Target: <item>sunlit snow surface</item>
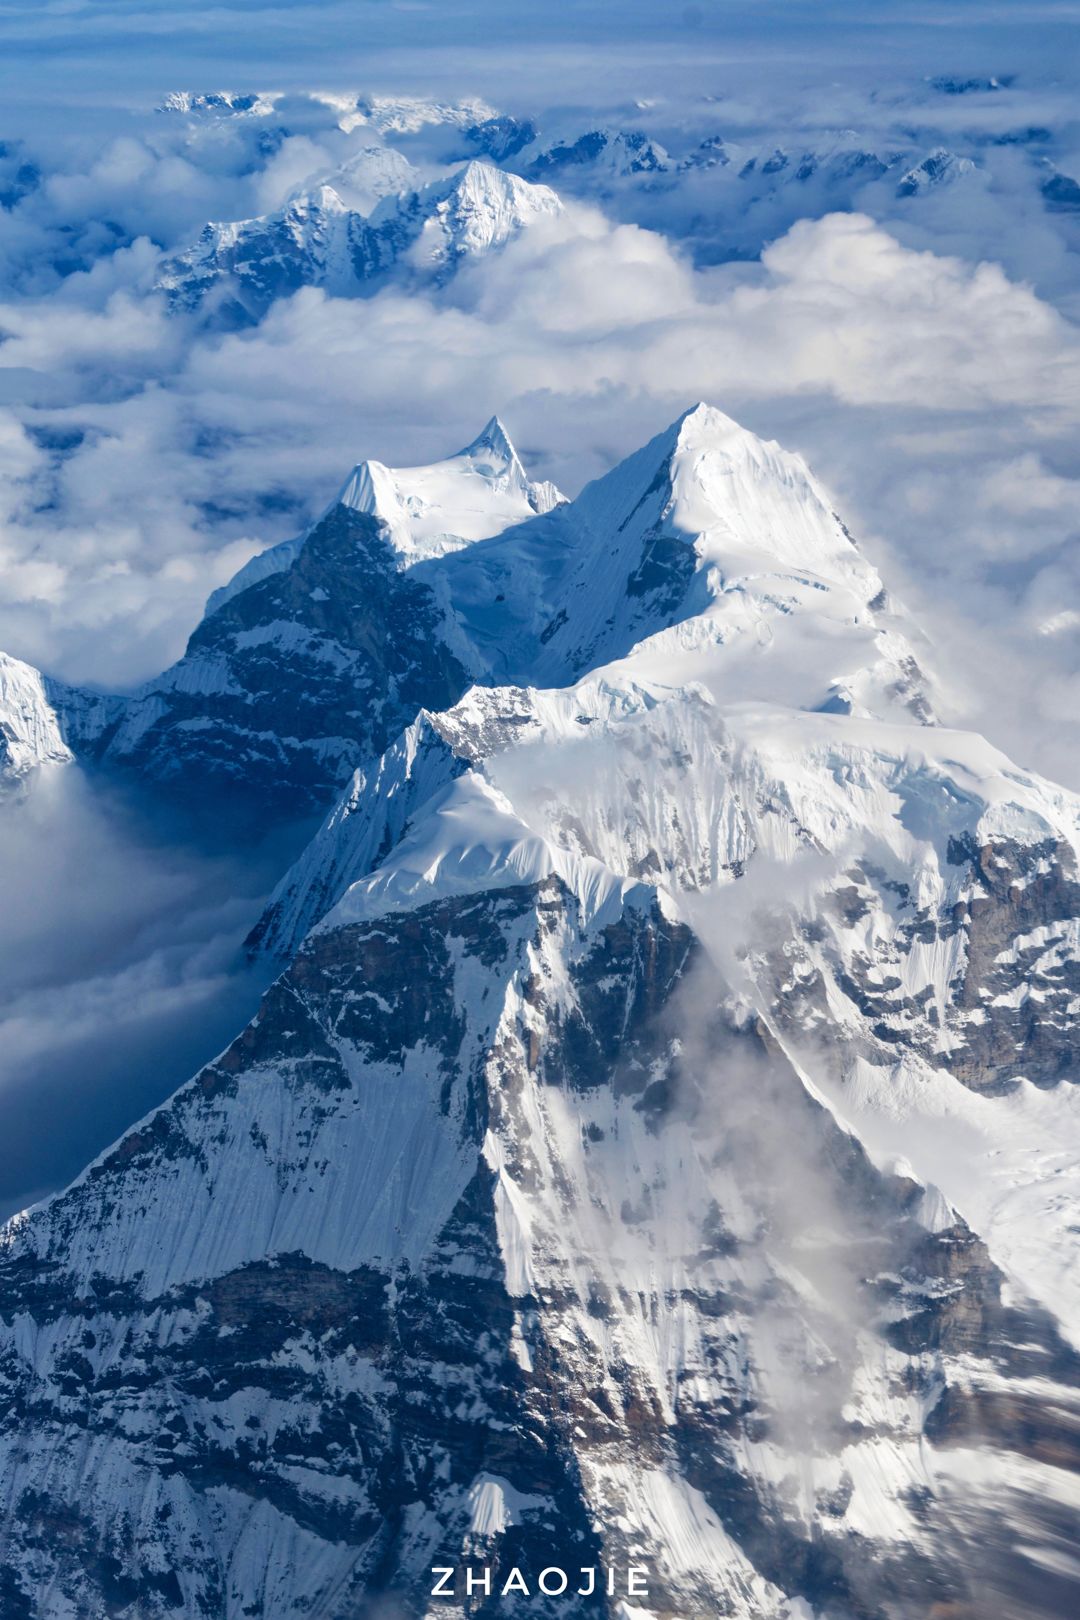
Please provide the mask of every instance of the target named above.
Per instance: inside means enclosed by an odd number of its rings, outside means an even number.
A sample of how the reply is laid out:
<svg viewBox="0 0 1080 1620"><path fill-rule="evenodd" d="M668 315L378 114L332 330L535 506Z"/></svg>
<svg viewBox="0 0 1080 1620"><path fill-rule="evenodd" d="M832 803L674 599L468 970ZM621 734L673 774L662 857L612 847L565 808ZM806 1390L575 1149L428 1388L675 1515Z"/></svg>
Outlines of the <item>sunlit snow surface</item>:
<svg viewBox="0 0 1080 1620"><path fill-rule="evenodd" d="M1020 1570L1069 1586L1061 1528L1080 1500L1053 1446L1054 1412L1071 1413L1080 1317L1075 1258L1080 1124L1062 1045L1075 1023L1077 801L971 734L941 726L925 648L802 461L701 404L572 502L530 480L497 420L458 456L410 470L361 463L335 505L377 523L388 577L422 581L440 607L439 630L472 683L450 708L422 711L377 760L365 760L270 902L257 942L294 963L234 1047L61 1194L8 1228L7 1262L107 1280L118 1303L97 1313L93 1365L128 1369L125 1322L138 1320L142 1356L194 1356L211 1319L220 1345L261 1327L269 1298L383 1283L409 1323L413 1287L438 1288L438 1320L478 1288L463 1372L435 1331L416 1328L409 1354L319 1338L310 1319L274 1355L318 1393L294 1397L306 1435L356 1402L377 1450L398 1401L486 1430L493 1388L539 1390L544 1423L572 1453L577 1510L620 1558L642 1557L663 1584L666 1614L673 1602L757 1620L839 1614L815 1575L790 1571L777 1547L825 1541L859 1594L909 1581L907 1616L931 1571L960 1569L987 1516L1004 1514L1020 1539L985 1586L994 1603ZM59 1500L78 1489L87 1467L112 1469L116 1499L172 1502L166 1540L142 1531L131 1568L211 1542L240 1599L290 1613L314 1581L331 1616L374 1557L363 1517L378 1475L290 1439L308 1461L269 1463L277 1496L251 1507L217 1486L212 1513L193 1475L161 1473L146 1440L171 1413L171 1387L154 1382L124 1415L124 1442L92 1451L51 1414L46 1421ZM423 1437L443 1484L402 1498L395 1578L413 1581L447 1542L471 1554L535 1534L564 1510L561 1482L515 1472L514 1449L483 1467L439 1429ZM192 1396L224 1455L235 1455L249 1421L286 1432L290 1409L246 1360L235 1393ZM37 1320L32 1299L13 1319L7 1350L19 1376L52 1390L82 1319ZM312 534L247 567L210 613L300 566ZM216 713L215 664L190 658L167 677ZM245 618L242 647L288 652L293 625ZM195 1613L214 1613L206 1560L195 1561L186 1598ZM47 758L52 734L40 718L22 729ZM124 725L160 711L152 682ZM745 1516L751 1498L769 1526L766 1546ZM319 1530L338 1512L354 1515L337 1541ZM997 1424L978 1446L965 1414ZM11 690L45 701L30 671Z"/></svg>

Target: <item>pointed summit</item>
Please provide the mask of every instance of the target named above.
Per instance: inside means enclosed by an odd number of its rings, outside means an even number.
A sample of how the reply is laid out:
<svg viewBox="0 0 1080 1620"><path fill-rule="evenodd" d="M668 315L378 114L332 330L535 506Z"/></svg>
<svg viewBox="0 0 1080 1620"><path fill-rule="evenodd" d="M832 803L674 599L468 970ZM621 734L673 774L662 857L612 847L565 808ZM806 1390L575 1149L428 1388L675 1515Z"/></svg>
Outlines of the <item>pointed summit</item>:
<svg viewBox="0 0 1080 1620"><path fill-rule="evenodd" d="M372 460L357 465L335 503L379 517L387 525L393 545L407 565L452 551L474 541L491 538L512 525L558 505L564 498L552 483L530 481L500 419L493 415L477 438L456 454L441 462L396 470Z"/></svg>
<svg viewBox="0 0 1080 1620"><path fill-rule="evenodd" d="M493 415L477 437L458 454L476 458L486 452L510 465L516 463L520 464L516 451L505 427L498 415Z"/></svg>
<svg viewBox="0 0 1080 1620"><path fill-rule="evenodd" d="M434 262L449 265L464 257L480 254L500 246L542 218L558 216L563 210L559 196L547 186L530 183L489 163L473 160L450 177L432 182L407 201L411 217L422 219L421 255ZM388 199L372 216L371 224L377 228L390 221L394 204Z"/></svg>
<svg viewBox="0 0 1080 1620"><path fill-rule="evenodd" d="M707 438L712 440L730 438L754 439L755 435L717 407L704 401L699 401L681 414L672 425L670 431L674 432L680 444Z"/></svg>
<svg viewBox="0 0 1080 1620"><path fill-rule="evenodd" d="M687 410L646 445L581 492L556 528L507 535L502 558L488 550L461 558L458 598L481 644L492 599L505 603L498 658L500 676L523 685L559 686L611 659L631 658L653 678L666 679L691 642L700 649L697 668L715 670L730 692L738 681L745 695L817 709L845 703L849 712L929 720L931 701L904 627L882 608L882 582L836 515L831 499L800 456L754 434L704 401Z"/></svg>
<svg viewBox="0 0 1080 1620"><path fill-rule="evenodd" d="M196 309L218 288L214 308L223 324L246 325L260 318L276 298L307 286L323 286L339 297L365 296L394 277L408 284L423 278L446 281L463 260L497 249L540 220L562 213L561 199L548 187L530 183L489 163L474 160L452 174L419 186L414 168L399 155L369 148L355 155L313 187L296 191L281 209L253 218L207 224L194 245L164 261L158 283L173 308Z"/></svg>

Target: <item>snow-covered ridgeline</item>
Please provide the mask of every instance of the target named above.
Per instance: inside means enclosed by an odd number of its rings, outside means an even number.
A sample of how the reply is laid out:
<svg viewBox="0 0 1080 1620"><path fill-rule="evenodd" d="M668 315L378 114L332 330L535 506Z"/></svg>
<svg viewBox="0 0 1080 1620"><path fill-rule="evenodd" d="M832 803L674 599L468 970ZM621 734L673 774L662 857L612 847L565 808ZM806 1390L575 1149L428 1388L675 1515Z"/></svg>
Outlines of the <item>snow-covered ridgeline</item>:
<svg viewBox="0 0 1080 1620"><path fill-rule="evenodd" d="M72 756L64 739L43 678L37 669L0 653L0 789L17 784L42 765L68 763Z"/></svg>
<svg viewBox="0 0 1080 1620"><path fill-rule="evenodd" d="M346 794L274 897L262 943L300 951L229 1050L48 1203L10 1226L0 1256L0 1380L5 1567L17 1601L105 1619L117 1580L152 1620L310 1607L341 1620L389 1589L408 1614L424 1615L432 1562L546 1560L554 1543L591 1563L645 1562L653 1575L646 1616L696 1611L777 1620L957 1605L992 1613L1009 1581L1038 1593L1038 1558L1010 1548L1003 1573L969 1568L957 1498L965 1447L984 1461L959 1508L1034 1522L1051 1497L1065 1518L1079 1508L1080 1373L1066 1336L1080 1325L1068 1201L1080 1144L1067 1076L1077 1034L1078 801L933 718L910 632L803 463L700 406L570 504L541 510L497 425L451 462L400 474L372 465L292 553L218 603L175 672L108 725L177 768L176 734L205 738L235 764L256 713L277 721L266 749L337 747L344 768L359 697L369 717ZM1044 1175L1047 1131L1058 1132L1062 1195ZM318 676L313 710L285 704ZM40 1515L66 1526L43 1549Z"/></svg>
<svg viewBox="0 0 1080 1620"><path fill-rule="evenodd" d="M690 684L707 664L727 700L740 696L832 711L930 719L933 705L908 624L896 613L804 464L702 405L568 504L551 485L529 479L497 419L462 453L424 468L393 470L374 462L359 465L336 501L307 534L255 559L213 599L181 662L129 697L109 699L50 686L62 725L78 752L210 804L227 802L234 818L303 817L327 808L356 767L377 756L421 707L444 709L473 683L555 687L619 658L636 663L633 681Z"/></svg>

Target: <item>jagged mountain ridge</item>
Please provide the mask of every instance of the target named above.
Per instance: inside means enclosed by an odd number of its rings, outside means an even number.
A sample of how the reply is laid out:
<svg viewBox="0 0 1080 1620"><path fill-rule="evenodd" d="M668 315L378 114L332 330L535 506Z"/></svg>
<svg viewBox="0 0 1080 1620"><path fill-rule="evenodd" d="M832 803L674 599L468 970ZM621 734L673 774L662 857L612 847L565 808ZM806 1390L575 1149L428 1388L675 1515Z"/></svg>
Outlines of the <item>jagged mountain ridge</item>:
<svg viewBox="0 0 1080 1620"><path fill-rule="evenodd" d="M413 564L393 548L392 524L365 513L403 580L426 582L485 679L448 707L419 714L375 766L365 765L279 898L281 937L308 936L254 1023L221 1058L51 1202L8 1228L0 1293L9 1457L5 1555L12 1612L163 1615L374 1614L389 1591L409 1614L518 1613L516 1602L426 1604L431 1563L642 1562L652 1571L647 1613L795 1617L1060 1615L1076 1593L1059 1550L1077 1527L1077 1304L1023 1235L1067 1259L1068 1205L1047 1209L1027 1155L1040 1119L1065 1129L1077 909L1077 800L1018 770L979 740L934 725L904 625L803 464L700 407L570 504ZM941 1130L966 1098L1014 1184L1007 1214L974 1195L999 1173L956 1152L939 1163L907 1121ZM985 1523L1005 1511L1036 1543L990 1554ZM618 1613L601 1602L536 1606L537 1613Z"/></svg>
<svg viewBox="0 0 1080 1620"><path fill-rule="evenodd" d="M494 418L472 444L444 462L399 471L373 461L358 463L325 513L305 534L252 559L229 585L214 593L181 661L128 697L99 696L48 681L48 690L70 744L81 758L101 768L137 773L196 810L205 801L214 817L228 809L246 827L261 822L269 809L287 823L323 810L359 760L376 753L425 704L451 704L472 679L436 582L421 579L416 565L556 507L564 499L552 484L530 480L500 424Z"/></svg>
<svg viewBox="0 0 1080 1620"><path fill-rule="evenodd" d="M758 146L716 129L688 145L686 136L667 136L671 149L645 130L612 123L584 129L579 122L558 119L554 128L545 130L533 119L501 112L481 102L438 103L415 97L317 96L311 98L339 115L342 130L365 129L383 137L408 137L429 126L460 130L465 144L459 155L501 162L515 158L534 180L580 176L594 179L653 178L701 168L729 168L741 182L806 183L817 177L837 186L853 180L861 185L889 175L907 196L953 180L974 167L970 159L939 145L927 151L891 140L879 149L860 143L859 131L824 132L814 148L796 147L784 136ZM265 118L274 114L280 94L220 92L177 92L166 98L161 110L197 118ZM918 187L908 184L915 173L920 177Z"/></svg>
<svg viewBox="0 0 1080 1620"><path fill-rule="evenodd" d="M477 250L470 222L499 220L498 241L550 211L550 183L648 227L672 230L675 198L685 198L677 228L702 261L752 258L805 214L860 210L880 219L934 202L948 188L994 166L987 138L977 124L964 132L930 119L924 130L823 130L810 147L786 130L747 138L694 117L684 126L639 128L631 121L583 127L579 118L558 116L548 124L478 103L342 94L213 94L173 96L164 110L185 115L195 141L208 125L250 126L258 164L296 129L333 130L332 146L353 135L364 141L333 171L313 174L283 206L252 219L207 223L199 241L166 259L158 281L175 309L202 310L202 318L227 327L257 322L277 298L311 285L343 297L367 296L390 283L435 288L450 279L457 263ZM1052 209L1061 204L1045 176L1047 131L1017 129L1000 143L1033 147L1032 186ZM462 162L480 167L470 186L451 171ZM463 206L453 199L462 188L484 194Z"/></svg>
<svg viewBox="0 0 1080 1620"><path fill-rule="evenodd" d="M323 288L333 296L357 296L378 291L393 271L400 278L444 282L463 260L498 247L540 219L557 215L562 205L549 187L530 184L490 163L474 160L450 177L408 188L408 162L390 163L385 148L355 155L339 176L295 196L280 211L248 220L207 224L197 244L164 264L157 283L175 309L195 310L207 305L221 323L239 325L258 321L276 299L308 286ZM350 204L341 193L359 193L375 204L368 213Z"/></svg>
<svg viewBox="0 0 1080 1620"><path fill-rule="evenodd" d="M43 765L68 763L73 756L63 739L59 720L48 698L45 679L33 667L0 653L0 789L10 788L22 782Z"/></svg>
<svg viewBox="0 0 1080 1620"><path fill-rule="evenodd" d="M805 465L701 406L567 504L551 486L530 483L502 430L477 460L474 446L436 467L394 474L376 463L362 464L309 534L253 561L225 592L218 592L179 664L126 699L93 697L49 684L71 748L92 762L161 782L192 800L229 798L233 812L261 818L268 803L287 819L324 811L358 764L377 755L420 708L447 708L472 684L561 684L676 624L680 658L692 656L696 642L725 648L730 679L808 706L932 712L918 664L875 573L859 554Z"/></svg>

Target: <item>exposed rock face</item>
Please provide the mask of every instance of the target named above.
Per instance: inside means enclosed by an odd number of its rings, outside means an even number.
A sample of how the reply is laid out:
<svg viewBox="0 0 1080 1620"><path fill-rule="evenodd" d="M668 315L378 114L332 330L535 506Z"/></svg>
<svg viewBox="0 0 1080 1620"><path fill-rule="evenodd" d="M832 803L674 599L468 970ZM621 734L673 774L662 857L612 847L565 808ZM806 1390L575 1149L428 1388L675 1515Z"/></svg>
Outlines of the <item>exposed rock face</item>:
<svg viewBox="0 0 1080 1620"><path fill-rule="evenodd" d="M317 933L234 1046L58 1199L11 1231L3 1261L4 1563L13 1573L10 1612L210 1616L237 1613L356 1615L390 1592L405 1614L425 1614L432 1565L458 1568L465 1552L499 1570L568 1566L648 1564L652 1612L782 1615L799 1594L827 1612L882 1616L897 1598L914 1605L963 1599L965 1578L915 1526L890 1551L851 1531L852 1473L887 1445L900 1450L920 1486L918 1409L930 1409L939 1444L993 1428L1000 1443L1060 1462L1068 1451L1037 1403L1023 1416L993 1418L949 1378L962 1357L1008 1368L1011 1342L1033 1330L999 1305L999 1275L962 1223L931 1233L917 1219L921 1188L876 1172L756 1033L709 1014L707 1043L687 1052L681 995L694 986L695 939L638 889L592 926L560 881L552 880ZM743 1109L715 1118L751 1082L802 1139L807 1209L841 1197L859 1213L817 1259L825 1298L811 1305L794 1279L796 1210L779 1201L765 1133ZM801 1504L763 1459L798 1444L836 1483ZM1073 1365L1048 1324L1018 1370L1061 1378ZM849 1285L862 1299L857 1322L841 1327L826 1290ZM796 1413L785 1381L814 1367L821 1396ZM444 1612L515 1613L517 1600L461 1603ZM682 1546L666 1539L689 1515L698 1539ZM585 1599L555 1612L606 1612Z"/></svg>
<svg viewBox="0 0 1080 1620"><path fill-rule="evenodd" d="M220 794L235 782L237 799L259 800L273 814L307 815L323 803L357 758L378 750L425 703L438 707L453 701L467 685L466 672L446 646L441 610L430 589L399 570L377 519L338 504L312 531L291 567L254 584L225 603L196 629L182 663L126 704L117 723L94 740L90 757L121 764L185 792L214 784Z"/></svg>
<svg viewBox="0 0 1080 1620"><path fill-rule="evenodd" d="M1076 1605L1070 1546L1080 1528L1080 1307L1074 1235L1080 1137L1072 1076L1078 978L1080 804L972 736L938 727L904 622L803 465L701 408L566 507L535 498L493 423L450 474L443 462L387 489L371 463L310 536L220 597L174 676L127 704L71 705L68 736L167 781L239 776L272 802L313 804L350 770L349 787L273 897L255 942L291 963L228 1051L55 1198L7 1227L0 1256L0 1593L9 1613L58 1620L520 1616L519 1567L536 1615L773 1620L1055 1620ZM540 1569L646 1569L649 1595L536 1597ZM478 531L433 515L432 494L460 476L510 503ZM445 1601L429 1597L434 1566L455 1571ZM490 1570L492 1591L468 1591L466 1569Z"/></svg>
<svg viewBox="0 0 1080 1620"><path fill-rule="evenodd" d="M63 764L70 760L71 753L63 738L57 717L50 703L46 683L38 671L19 661L0 653L0 792L14 788L30 773L45 764Z"/></svg>
<svg viewBox="0 0 1080 1620"><path fill-rule="evenodd" d="M789 940L773 961L776 1017L790 1029L835 1034L859 1025L863 1053L876 1062L891 1062L890 1054L909 1053L942 1066L976 1092L1001 1095L1022 1079L1045 1089L1077 1077L1077 1046L1080 1029L1080 896L1074 847L1055 837L1029 843L998 837L978 847L972 834L950 841L945 867L932 895L924 881L922 904L913 895L914 884L896 881L870 862L849 869L816 928Z"/></svg>
<svg viewBox="0 0 1080 1620"><path fill-rule="evenodd" d="M359 761L378 755L423 705L435 710L453 703L470 682L470 648L447 605L438 577L420 578L415 566L558 506L564 499L552 484L529 480L500 423L494 418L473 443L448 461L400 472L369 461L358 465L325 515L305 535L254 558L228 586L216 591L180 662L128 698L82 692L25 670L42 691L40 707L67 758L61 732L80 759L154 784L174 802L207 821L249 832L275 821L302 821L327 807Z"/></svg>

